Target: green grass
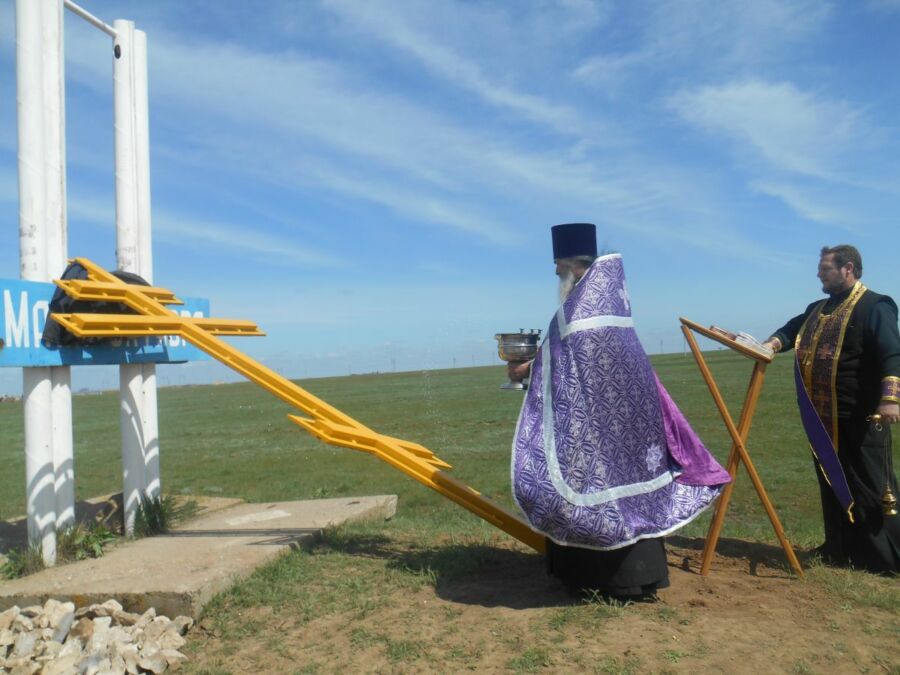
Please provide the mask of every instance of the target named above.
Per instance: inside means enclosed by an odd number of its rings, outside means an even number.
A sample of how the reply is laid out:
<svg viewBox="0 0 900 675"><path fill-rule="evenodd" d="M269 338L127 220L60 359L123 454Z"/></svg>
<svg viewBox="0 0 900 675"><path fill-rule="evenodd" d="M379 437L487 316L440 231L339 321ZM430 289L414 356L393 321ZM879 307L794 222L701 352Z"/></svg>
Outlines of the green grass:
<svg viewBox="0 0 900 675"><path fill-rule="evenodd" d="M327 446L306 435L287 419L290 408L252 384L164 388L159 391L162 481L166 493L178 495L225 495L256 502L383 493L399 494L401 505L390 534L411 544L397 570L420 583L441 583L436 575L468 574L493 556L491 543L498 535L493 528L442 497L365 454ZM422 443L454 467L451 474L507 507L512 507L509 480L510 446L522 395L498 389L505 378L505 368L491 367L305 380L301 386L380 432ZM821 543L822 531L817 482L795 405L790 358L781 357L771 365L747 446L791 541L801 549ZM78 499L119 491L121 486L118 392L74 396L76 492ZM659 375L711 451L724 463L730 446L729 436L691 356L665 355L653 359ZM5 401L0 408L0 519L24 513L24 459L21 403ZM722 537L778 544L746 473L741 469ZM708 361L735 419L739 414L752 363L729 351L707 352ZM703 537L709 524L708 513L678 533L688 537ZM364 536L377 539L378 527L370 526Z"/></svg>
<svg viewBox="0 0 900 675"><path fill-rule="evenodd" d="M64 564L90 558L98 558L102 556L106 547L118 539L117 535L101 524L94 523L88 524L78 523L59 532L57 538L56 564ZM6 561L0 568L0 578L12 579L36 573L45 568L42 555L38 547L31 546L23 549L11 549L5 553Z"/></svg>
<svg viewBox="0 0 900 675"><path fill-rule="evenodd" d="M147 496L139 502L135 516L134 529L134 534L136 538L152 536L168 532L172 527L196 515L200 509L195 501L190 499L179 502L171 495L164 495L160 497L151 497Z"/></svg>
<svg viewBox="0 0 900 675"><path fill-rule="evenodd" d="M165 388L159 391L162 479L166 493L185 495L223 495L258 501L344 496L371 493L397 493L402 500L398 525L433 535L470 537L483 531L486 541L493 531L447 500L364 454L322 445L287 420L288 407L248 382L230 385ZM422 443L454 466L452 474L506 506L511 506L508 454L522 395L498 390L504 379L503 366L306 380L300 383L311 392L381 432ZM817 486L795 404L790 359L782 357L771 365L748 444L752 457L791 540L801 548L819 543L822 535ZM79 499L121 490L117 392L74 396L76 492ZM724 463L731 442L692 357L665 355L653 359L659 375L711 451ZM24 512L24 459L21 403L0 403L0 519ZM722 536L778 543L747 476L741 471ZM750 361L730 352L707 352L708 362L736 419L750 373ZM708 515L680 531L685 536L703 536L708 524Z"/></svg>

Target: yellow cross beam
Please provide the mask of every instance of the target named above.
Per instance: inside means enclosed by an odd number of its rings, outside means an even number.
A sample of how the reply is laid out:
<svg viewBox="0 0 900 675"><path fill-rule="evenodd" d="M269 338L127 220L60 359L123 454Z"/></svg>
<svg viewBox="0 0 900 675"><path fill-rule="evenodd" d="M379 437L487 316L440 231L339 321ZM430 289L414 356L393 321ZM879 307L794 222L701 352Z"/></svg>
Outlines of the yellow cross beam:
<svg viewBox="0 0 900 675"><path fill-rule="evenodd" d="M52 318L78 337L116 337L178 335L290 405L305 413L307 417L289 415L291 420L325 443L369 453L460 505L539 552L544 552L546 543L544 536L532 530L524 520L488 499L469 486L449 476L444 470L452 468L424 446L376 432L216 337L220 335L265 335L250 321L181 317L164 305L183 304L169 290L153 287L127 284L87 259L76 258L88 272L89 280L59 280L54 282L70 296L80 300L124 303L137 314L50 314Z"/></svg>
<svg viewBox="0 0 900 675"><path fill-rule="evenodd" d="M180 333L182 316L170 316L150 317L138 315L114 314L54 314L55 320L72 333L82 337L142 336L173 335ZM239 320L224 320L205 318L193 318L194 323L213 335L264 335L253 322Z"/></svg>

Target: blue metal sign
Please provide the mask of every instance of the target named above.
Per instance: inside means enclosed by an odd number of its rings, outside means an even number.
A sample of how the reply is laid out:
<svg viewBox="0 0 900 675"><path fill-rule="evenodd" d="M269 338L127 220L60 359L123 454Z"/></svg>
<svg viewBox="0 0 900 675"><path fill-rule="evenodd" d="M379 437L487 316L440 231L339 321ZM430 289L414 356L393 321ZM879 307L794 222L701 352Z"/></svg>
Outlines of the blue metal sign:
<svg viewBox="0 0 900 675"><path fill-rule="evenodd" d="M56 288L52 283L45 283L0 279L0 367L31 367L73 365L104 365L130 363L174 363L209 359L207 355L178 336L144 337L129 339L108 339L71 346L48 346L40 342L48 315L50 301ZM194 298L182 298L186 304L172 308L182 316L199 318L209 316L209 300Z"/></svg>

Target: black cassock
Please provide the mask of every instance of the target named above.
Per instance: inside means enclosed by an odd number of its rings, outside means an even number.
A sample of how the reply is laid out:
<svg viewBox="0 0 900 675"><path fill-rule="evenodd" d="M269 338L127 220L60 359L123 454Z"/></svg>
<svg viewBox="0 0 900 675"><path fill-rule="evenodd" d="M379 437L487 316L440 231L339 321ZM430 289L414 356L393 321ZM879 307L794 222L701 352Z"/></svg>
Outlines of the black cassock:
<svg viewBox="0 0 900 675"><path fill-rule="evenodd" d="M819 365L832 360L834 371L829 386L813 381L810 394L832 438L837 435L837 452L854 501L852 523L837 500L816 463L816 472L820 483L825 533L824 556L832 562L880 573L900 573L900 515L886 516L882 511L881 500L886 484L898 495L897 479L894 472L885 473L885 454L891 452L891 432L888 424L878 426L865 419L875 412L884 395L895 401L900 374L900 337L897 306L891 298L868 290L851 299L853 288L824 300L810 304L804 312L789 321L773 335L781 341L783 352L796 346ZM821 324L841 312L843 307L846 314L839 331L821 330ZM826 419L835 408L837 414L834 419ZM856 303L848 309L848 299Z"/></svg>

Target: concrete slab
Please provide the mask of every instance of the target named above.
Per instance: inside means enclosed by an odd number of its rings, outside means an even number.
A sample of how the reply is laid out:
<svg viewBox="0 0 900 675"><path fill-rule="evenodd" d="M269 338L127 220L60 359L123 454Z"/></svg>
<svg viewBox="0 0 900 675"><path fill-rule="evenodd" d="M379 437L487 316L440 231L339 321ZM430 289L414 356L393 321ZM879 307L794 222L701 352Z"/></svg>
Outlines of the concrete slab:
<svg viewBox="0 0 900 675"><path fill-rule="evenodd" d="M290 550L313 543L325 528L356 520L392 518L396 510L397 497L393 495L240 505L204 514L167 534L123 543L106 553L103 557L47 569L25 578L0 582L0 611L14 605L25 606L44 603L47 599L72 600L78 607L115 598L129 611L142 612L151 607L168 616L187 615L197 618L204 605L216 594L228 588L260 566Z"/></svg>
<svg viewBox="0 0 900 675"><path fill-rule="evenodd" d="M88 524L103 521L114 531L121 531L121 508L122 494L119 492L76 501L74 510L76 522ZM27 520L25 516L20 516L4 521L0 521L0 565L6 562L6 553L12 549L20 550L27 545ZM176 495L176 502L180 505L188 503L195 509L194 518L199 517L211 512L244 503L242 499L226 497L217 497L201 495L186 497Z"/></svg>

